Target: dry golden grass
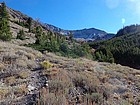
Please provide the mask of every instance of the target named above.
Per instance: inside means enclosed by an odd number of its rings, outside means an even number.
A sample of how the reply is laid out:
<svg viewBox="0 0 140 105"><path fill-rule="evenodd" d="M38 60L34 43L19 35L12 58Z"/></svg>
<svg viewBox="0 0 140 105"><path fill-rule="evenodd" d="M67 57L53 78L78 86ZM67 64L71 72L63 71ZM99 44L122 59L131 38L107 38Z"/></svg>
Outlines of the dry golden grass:
<svg viewBox="0 0 140 105"><path fill-rule="evenodd" d="M4 70L5 67L4 64L0 63L0 71Z"/></svg>
<svg viewBox="0 0 140 105"><path fill-rule="evenodd" d="M29 67L27 65L27 60L23 59L18 59L17 61L17 65L21 67L27 67L25 68Z"/></svg>
<svg viewBox="0 0 140 105"><path fill-rule="evenodd" d="M84 86L88 87L90 91L92 91L96 90L96 89L99 85L100 82L98 78L97 79L97 75L96 77L93 73L84 71L85 72L73 72L68 75L71 77L71 78L73 82L76 87L84 87Z"/></svg>
<svg viewBox="0 0 140 105"><path fill-rule="evenodd" d="M62 95L57 94L57 95L53 93L50 93L46 95L46 99L44 103L46 103L49 105L67 105L66 102L66 98ZM44 105L45 105L46 104L44 104Z"/></svg>
<svg viewBox="0 0 140 105"><path fill-rule="evenodd" d="M25 79L29 77L28 76L31 74L27 71L23 71L18 74L21 79Z"/></svg>
<svg viewBox="0 0 140 105"><path fill-rule="evenodd" d="M31 53L26 53L25 57L26 55L28 59L35 60L35 55L34 55Z"/></svg>
<svg viewBox="0 0 140 105"><path fill-rule="evenodd" d="M4 99L8 96L7 95L11 93L11 91L7 88L0 88L0 100Z"/></svg>
<svg viewBox="0 0 140 105"><path fill-rule="evenodd" d="M31 69L36 68L37 65L35 61L33 60L28 60L27 63L28 68Z"/></svg>
<svg viewBox="0 0 140 105"><path fill-rule="evenodd" d="M23 95L28 92L28 90L26 84L23 84L19 86L14 89L14 94L17 95Z"/></svg>
<svg viewBox="0 0 140 105"><path fill-rule="evenodd" d="M54 68L50 68L48 69L44 69L43 71L43 75L51 75L58 74L59 70L60 69Z"/></svg>
<svg viewBox="0 0 140 105"><path fill-rule="evenodd" d="M16 79L15 76L11 76L6 78L5 78L4 82L7 84L11 85L12 84L16 83Z"/></svg>

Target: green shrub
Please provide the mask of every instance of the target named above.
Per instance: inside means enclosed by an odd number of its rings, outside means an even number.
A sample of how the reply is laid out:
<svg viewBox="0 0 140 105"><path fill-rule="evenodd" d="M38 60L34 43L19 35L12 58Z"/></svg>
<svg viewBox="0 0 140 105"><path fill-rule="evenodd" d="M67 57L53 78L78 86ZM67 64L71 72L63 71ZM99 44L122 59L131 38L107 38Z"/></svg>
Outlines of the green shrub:
<svg viewBox="0 0 140 105"><path fill-rule="evenodd" d="M18 34L17 33L17 38L15 39L25 40L26 38L25 39L25 34L23 30L20 30Z"/></svg>
<svg viewBox="0 0 140 105"><path fill-rule="evenodd" d="M46 69L50 68L54 65L48 61L44 60L46 61L41 62L42 67Z"/></svg>
<svg viewBox="0 0 140 105"><path fill-rule="evenodd" d="M101 94L97 93L92 93L90 97L93 103L94 102L98 104L102 99L102 98Z"/></svg>

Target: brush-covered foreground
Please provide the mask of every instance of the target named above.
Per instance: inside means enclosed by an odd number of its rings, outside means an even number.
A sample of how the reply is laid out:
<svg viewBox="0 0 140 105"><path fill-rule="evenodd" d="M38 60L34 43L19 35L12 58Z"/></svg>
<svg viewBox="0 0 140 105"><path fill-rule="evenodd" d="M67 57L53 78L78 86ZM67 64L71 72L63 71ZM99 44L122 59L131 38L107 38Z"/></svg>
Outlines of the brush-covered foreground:
<svg viewBox="0 0 140 105"><path fill-rule="evenodd" d="M83 105L140 105L140 71L135 69L130 68L115 64L105 63L101 63L82 58L77 59L73 59L57 56L51 53L45 52L43 54L37 51L27 47L20 46L13 44L5 42L0 42L0 105L76 105L74 104Z"/></svg>

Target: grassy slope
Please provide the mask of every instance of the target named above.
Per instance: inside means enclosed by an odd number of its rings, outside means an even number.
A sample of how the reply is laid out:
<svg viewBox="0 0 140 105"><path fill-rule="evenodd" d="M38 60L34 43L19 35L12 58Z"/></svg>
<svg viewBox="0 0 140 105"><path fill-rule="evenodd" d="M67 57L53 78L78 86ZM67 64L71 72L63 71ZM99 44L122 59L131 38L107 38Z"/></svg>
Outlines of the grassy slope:
<svg viewBox="0 0 140 105"><path fill-rule="evenodd" d="M132 68L126 67L119 65L107 63L101 63L94 61L88 60L83 58L75 59L70 59L63 57L57 56L51 53L42 54L37 51L33 50L30 48L15 45L3 42L0 42L0 53L1 51L0 59L1 69L0 74L7 73L9 72L14 73L6 77L2 77L1 80L4 80L0 86L0 92L5 92L2 94L0 94L1 98L1 101L8 102L8 100L11 101L11 105L13 101L17 102L17 100L23 103L24 101L23 99L30 95L27 86L33 83L37 90L36 91L41 93L41 97L38 99L41 101L43 96L43 102L47 102L51 104L54 103L62 103L66 104L71 103L76 103L75 97L78 96L79 98L79 103L87 104L87 98L89 103L90 103L96 99L98 103L103 102L103 97L107 96L108 103L106 100L105 103L115 104L119 105L121 103L127 103L127 95L129 98L130 102L134 102L134 100L138 101L137 97L138 98L140 94L140 71ZM48 87L44 87L50 92L45 93L46 91L43 87L39 82L42 76L48 78ZM41 65L37 65L46 60L54 65L46 69L39 69ZM7 56L13 59L15 57L17 62L13 62L12 66L1 60ZM12 93L16 98L9 98ZM13 94L12 89L16 89L14 93ZM14 83L16 81L16 85L10 85ZM36 79L32 79L33 76ZM39 87L42 87L40 91ZM133 96L136 98L133 100ZM57 100L52 99L58 99Z"/></svg>

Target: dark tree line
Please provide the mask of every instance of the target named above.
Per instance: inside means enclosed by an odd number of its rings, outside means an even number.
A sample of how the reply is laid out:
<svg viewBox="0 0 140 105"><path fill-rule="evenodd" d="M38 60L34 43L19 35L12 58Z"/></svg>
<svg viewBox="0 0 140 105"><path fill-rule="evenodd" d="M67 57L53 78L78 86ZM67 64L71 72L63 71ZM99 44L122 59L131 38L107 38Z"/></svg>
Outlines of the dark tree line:
<svg viewBox="0 0 140 105"><path fill-rule="evenodd" d="M91 47L96 49L95 54L93 55L95 59L99 60L100 61L112 62L113 61L120 64L129 66L134 67L136 68L140 66L140 33L137 32L137 33L134 32L129 34L129 31L126 35L122 35L115 37L114 38L107 41L103 41L95 43L90 43L90 45ZM119 33L121 33L120 31Z"/></svg>

